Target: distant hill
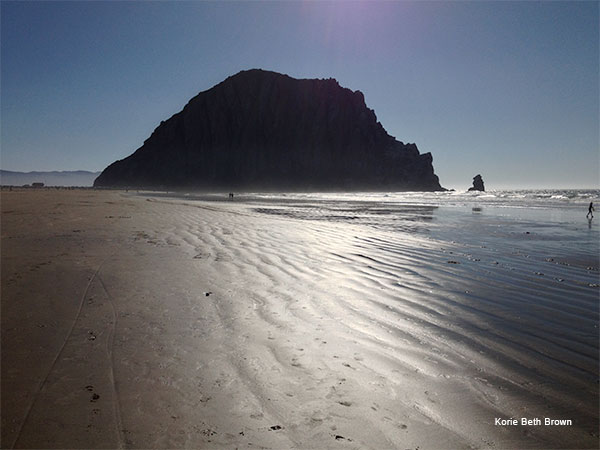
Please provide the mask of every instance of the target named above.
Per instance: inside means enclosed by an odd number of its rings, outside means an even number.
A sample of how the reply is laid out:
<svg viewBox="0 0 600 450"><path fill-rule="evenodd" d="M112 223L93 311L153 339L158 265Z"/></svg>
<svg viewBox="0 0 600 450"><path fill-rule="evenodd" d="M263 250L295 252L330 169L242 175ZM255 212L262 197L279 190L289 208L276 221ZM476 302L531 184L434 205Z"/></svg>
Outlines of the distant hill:
<svg viewBox="0 0 600 450"><path fill-rule="evenodd" d="M239 73L191 99L183 110L160 124L142 146L131 155L108 166L95 181L95 186L166 187L237 190L418 190L423 191L442 190L432 165L431 153L420 154L415 144L404 144L388 134L378 121L374 112L366 106L363 94L340 86L335 79L296 79L278 73L255 69Z"/></svg>
<svg viewBox="0 0 600 450"><path fill-rule="evenodd" d="M75 186L88 187L92 186L95 179L101 172L77 171L60 171L40 172L36 171L30 172L20 172L0 170L0 184L3 185L21 186L27 184L31 184L35 182L41 182L48 186Z"/></svg>

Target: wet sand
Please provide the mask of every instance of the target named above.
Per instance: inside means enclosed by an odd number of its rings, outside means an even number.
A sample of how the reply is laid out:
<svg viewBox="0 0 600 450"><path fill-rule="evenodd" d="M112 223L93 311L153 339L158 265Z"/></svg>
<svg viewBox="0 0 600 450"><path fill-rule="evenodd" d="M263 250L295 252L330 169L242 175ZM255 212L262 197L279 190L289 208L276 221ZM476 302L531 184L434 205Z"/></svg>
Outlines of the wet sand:
<svg viewBox="0 0 600 450"><path fill-rule="evenodd" d="M598 448L598 267L532 258L513 249L480 245L476 235L470 245L424 238L414 233L369 229L349 223L301 219L283 214L270 214L244 202L190 201L112 191L2 191L2 448L400 448L404 449L523 448ZM571 425L544 425L544 418L572 421ZM542 425L521 425L521 418L541 419ZM501 422L515 417L520 424Z"/></svg>

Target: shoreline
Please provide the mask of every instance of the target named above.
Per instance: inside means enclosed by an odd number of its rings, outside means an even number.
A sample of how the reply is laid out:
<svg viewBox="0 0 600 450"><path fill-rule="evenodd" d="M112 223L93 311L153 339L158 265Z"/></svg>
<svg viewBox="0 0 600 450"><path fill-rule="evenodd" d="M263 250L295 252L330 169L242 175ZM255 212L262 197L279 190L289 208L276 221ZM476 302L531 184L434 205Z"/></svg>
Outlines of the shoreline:
<svg viewBox="0 0 600 450"><path fill-rule="evenodd" d="M586 277L581 268L479 249L384 229L366 233L360 224L300 219L292 215L261 214L245 204L134 196L118 191L2 191L2 447L177 448L222 446L408 448L595 448L597 444L597 314L591 305L599 289L576 283ZM495 421L513 418L572 420L572 425L495 425ZM580 330L567 331L575 319ZM546 276L534 275L540 264ZM567 294L573 303L560 304Z"/></svg>

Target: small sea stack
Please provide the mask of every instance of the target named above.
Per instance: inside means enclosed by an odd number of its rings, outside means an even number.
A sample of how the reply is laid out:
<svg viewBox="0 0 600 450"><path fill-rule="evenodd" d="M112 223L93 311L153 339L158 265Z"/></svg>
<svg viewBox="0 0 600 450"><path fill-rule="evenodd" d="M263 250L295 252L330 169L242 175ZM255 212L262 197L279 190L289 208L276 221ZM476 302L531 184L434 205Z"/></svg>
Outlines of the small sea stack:
<svg viewBox="0 0 600 450"><path fill-rule="evenodd" d="M477 174L473 179L473 186L468 189L468 191L485 191L484 184L483 180L480 174Z"/></svg>

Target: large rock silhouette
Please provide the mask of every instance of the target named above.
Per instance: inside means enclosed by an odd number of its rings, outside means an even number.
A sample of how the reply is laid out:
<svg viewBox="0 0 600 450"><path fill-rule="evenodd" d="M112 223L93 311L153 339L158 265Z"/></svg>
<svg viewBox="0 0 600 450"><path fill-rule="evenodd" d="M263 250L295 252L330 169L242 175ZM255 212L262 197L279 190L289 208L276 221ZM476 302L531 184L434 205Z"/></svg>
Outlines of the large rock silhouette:
<svg viewBox="0 0 600 450"><path fill-rule="evenodd" d="M255 69L240 72L190 100L183 110L160 124L142 146L131 155L108 166L94 182L94 186L135 187L179 187L215 190L417 190L425 191L443 190L434 172L431 153L420 154L415 144L405 144L390 136L378 121L373 110L366 107L363 94L340 86L336 80L296 79L277 73Z"/></svg>

